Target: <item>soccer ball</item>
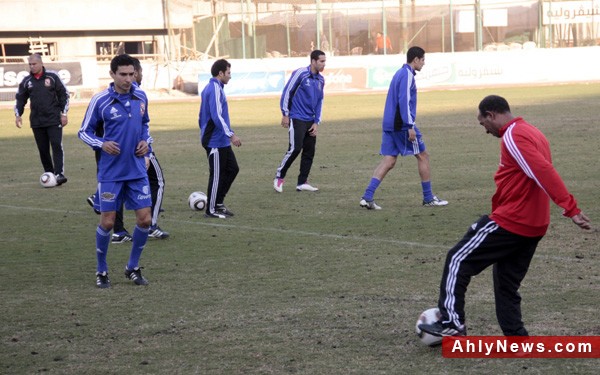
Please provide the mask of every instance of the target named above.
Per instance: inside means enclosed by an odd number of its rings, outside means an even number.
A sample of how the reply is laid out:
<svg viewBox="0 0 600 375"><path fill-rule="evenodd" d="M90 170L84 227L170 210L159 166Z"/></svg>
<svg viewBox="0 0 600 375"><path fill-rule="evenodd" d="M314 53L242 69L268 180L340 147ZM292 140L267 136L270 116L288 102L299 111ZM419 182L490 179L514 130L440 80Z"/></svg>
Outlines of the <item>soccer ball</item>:
<svg viewBox="0 0 600 375"><path fill-rule="evenodd" d="M435 346L441 344L443 338L431 335L420 330L418 326L421 324L431 324L436 322L441 318L441 314L438 308L430 308L421 313L416 323L415 329L417 334L421 341L426 345L431 346Z"/></svg>
<svg viewBox="0 0 600 375"><path fill-rule="evenodd" d="M49 172L45 172L47 173L43 173L40 177L40 183L44 188L48 188L55 187L57 184L56 176L53 173Z"/></svg>
<svg viewBox="0 0 600 375"><path fill-rule="evenodd" d="M192 210L201 211L205 208L207 201L207 197L205 193L198 191L190 194L188 201L189 206Z"/></svg>

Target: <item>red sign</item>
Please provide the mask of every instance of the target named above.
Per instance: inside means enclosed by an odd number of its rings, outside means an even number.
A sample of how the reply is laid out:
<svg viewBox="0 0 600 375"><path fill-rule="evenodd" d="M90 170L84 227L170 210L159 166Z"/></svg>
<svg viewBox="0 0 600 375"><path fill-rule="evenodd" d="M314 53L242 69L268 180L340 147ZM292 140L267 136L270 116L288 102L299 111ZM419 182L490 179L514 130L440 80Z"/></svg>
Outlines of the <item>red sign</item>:
<svg viewBox="0 0 600 375"><path fill-rule="evenodd" d="M600 358L600 336L530 336L526 337L514 336L464 336L460 337L444 337L442 343L442 355L447 358Z"/></svg>

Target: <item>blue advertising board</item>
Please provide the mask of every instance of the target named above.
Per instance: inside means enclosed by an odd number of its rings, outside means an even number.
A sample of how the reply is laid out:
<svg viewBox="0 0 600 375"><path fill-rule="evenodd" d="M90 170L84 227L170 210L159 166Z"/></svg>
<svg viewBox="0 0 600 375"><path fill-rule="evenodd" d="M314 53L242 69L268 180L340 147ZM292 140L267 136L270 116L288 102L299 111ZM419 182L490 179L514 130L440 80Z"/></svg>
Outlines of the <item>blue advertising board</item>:
<svg viewBox="0 0 600 375"><path fill-rule="evenodd" d="M274 71L272 72L232 72L232 77L228 84L224 88L226 95L247 95L266 94L281 93L285 83L285 71ZM198 93L200 94L212 76L207 73L202 73L198 75Z"/></svg>

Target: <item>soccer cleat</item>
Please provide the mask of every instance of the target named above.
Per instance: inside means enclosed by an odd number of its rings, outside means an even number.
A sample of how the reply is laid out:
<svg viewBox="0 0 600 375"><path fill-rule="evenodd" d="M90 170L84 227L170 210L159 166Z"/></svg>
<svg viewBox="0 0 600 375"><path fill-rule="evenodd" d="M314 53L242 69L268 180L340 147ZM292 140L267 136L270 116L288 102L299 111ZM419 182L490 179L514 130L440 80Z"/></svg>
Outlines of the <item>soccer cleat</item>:
<svg viewBox="0 0 600 375"><path fill-rule="evenodd" d="M279 178L275 178L273 184L273 186L276 192L281 193L282 193L283 189L284 179Z"/></svg>
<svg viewBox="0 0 600 375"><path fill-rule="evenodd" d="M96 284L98 288L102 288L102 289L106 288L110 288L111 284L110 280L108 276L108 273L106 271L101 273L97 272L96 275Z"/></svg>
<svg viewBox="0 0 600 375"><path fill-rule="evenodd" d="M383 208L378 205L372 200L370 201L366 201L364 198L359 201L360 206L370 210L372 209L375 210L380 210Z"/></svg>
<svg viewBox="0 0 600 375"><path fill-rule="evenodd" d="M124 273L126 278L132 281L137 285L148 285L149 283L141 274L141 267L137 267L132 270L128 270L126 267Z"/></svg>
<svg viewBox="0 0 600 375"><path fill-rule="evenodd" d="M150 228L148 236L150 238L161 239L165 239L169 237L170 235L169 233L164 231L158 226L150 227Z"/></svg>
<svg viewBox="0 0 600 375"><path fill-rule="evenodd" d="M437 197L438 196L433 196L432 200L431 200L427 202L424 199L422 205L428 207L435 206L446 206L448 203L448 201L442 200Z"/></svg>
<svg viewBox="0 0 600 375"><path fill-rule="evenodd" d="M57 186L59 186L67 182L67 178L62 174L57 174L56 176Z"/></svg>
<svg viewBox="0 0 600 375"><path fill-rule="evenodd" d="M97 209L96 209L94 204L95 198L95 194L89 196L86 201L92 208L96 214L100 215L102 213Z"/></svg>
<svg viewBox="0 0 600 375"><path fill-rule="evenodd" d="M431 324L419 324L418 328L422 331L437 337L452 336L466 336L467 334L466 325L459 327L452 323L443 323L439 321L436 322Z"/></svg>
<svg viewBox="0 0 600 375"><path fill-rule="evenodd" d="M215 209L216 213L224 215L230 217L234 216L234 213L227 208L224 204L217 204Z"/></svg>
<svg viewBox="0 0 600 375"><path fill-rule="evenodd" d="M297 185L296 190L299 191L308 191L315 192L319 190L318 188L314 187L307 183L303 183L305 184Z"/></svg>
<svg viewBox="0 0 600 375"><path fill-rule="evenodd" d="M113 233L111 241L111 243L116 244L118 244L132 241L132 237L129 233L125 232L118 233L120 234Z"/></svg>
<svg viewBox="0 0 600 375"><path fill-rule="evenodd" d="M212 213L207 211L204 215L207 218L213 218L226 219L227 217L227 216L218 212L214 212Z"/></svg>

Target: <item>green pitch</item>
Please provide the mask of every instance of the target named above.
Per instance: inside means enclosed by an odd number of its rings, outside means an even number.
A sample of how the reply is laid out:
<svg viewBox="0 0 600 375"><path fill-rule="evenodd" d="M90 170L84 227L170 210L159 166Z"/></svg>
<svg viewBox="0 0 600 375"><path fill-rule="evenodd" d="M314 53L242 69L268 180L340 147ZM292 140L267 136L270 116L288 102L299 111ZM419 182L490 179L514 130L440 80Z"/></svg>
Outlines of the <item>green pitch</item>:
<svg viewBox="0 0 600 375"><path fill-rule="evenodd" d="M160 226L172 234L167 241L149 241L140 262L151 285L138 288L122 276L130 244L110 245L108 258L113 289L99 291L95 286L95 255L94 234L98 219L84 200L95 190L94 153L75 137L87 105L73 105L64 138L67 185L45 190L37 183L42 171L30 128L16 129L10 108L0 110L0 297L0 374L53 373L57 374L114 373L143 374L432 374L449 373L538 374L597 373L598 360L482 359L443 359L440 348L423 347L414 333L415 320L424 309L435 306L445 253L480 215L489 213L500 140L486 134L476 120L477 104L484 95L495 93L507 97L513 112L542 129L552 143L554 164L597 229L591 233L579 230L553 205L551 228L540 245L522 289L524 319L531 335L600 335L597 314L600 285L598 252L600 211L597 201L600 188L598 103L600 99L600 84L481 90L421 92L417 120L430 152L434 192L451 203L444 208L423 208L415 158L401 158L376 193L383 211L366 211L357 204L378 160L384 95L327 95L310 182L321 188L318 194L294 191L299 159L291 169L282 195L271 188L275 170L287 146L287 132L281 126L277 98L229 101L233 127L244 145L235 151L241 170L225 202L237 215L229 220L210 220L187 208L187 196L193 191L207 189L206 153L200 148L197 121L199 101L150 103L151 131L167 183ZM501 335L495 319L490 269L473 279L467 295L467 323L471 335ZM133 213L125 212L126 228L133 230Z"/></svg>

